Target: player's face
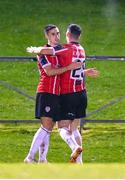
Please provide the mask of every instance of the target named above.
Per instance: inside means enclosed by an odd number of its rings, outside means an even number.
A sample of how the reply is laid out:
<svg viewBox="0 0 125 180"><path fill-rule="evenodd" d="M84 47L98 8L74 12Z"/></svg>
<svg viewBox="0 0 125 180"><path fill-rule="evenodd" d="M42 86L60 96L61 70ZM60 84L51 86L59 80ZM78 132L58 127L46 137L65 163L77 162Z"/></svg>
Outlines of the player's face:
<svg viewBox="0 0 125 180"><path fill-rule="evenodd" d="M54 29L50 30L46 36L50 44L50 45L54 46L58 44L59 44L60 38L60 33L58 28L52 28Z"/></svg>

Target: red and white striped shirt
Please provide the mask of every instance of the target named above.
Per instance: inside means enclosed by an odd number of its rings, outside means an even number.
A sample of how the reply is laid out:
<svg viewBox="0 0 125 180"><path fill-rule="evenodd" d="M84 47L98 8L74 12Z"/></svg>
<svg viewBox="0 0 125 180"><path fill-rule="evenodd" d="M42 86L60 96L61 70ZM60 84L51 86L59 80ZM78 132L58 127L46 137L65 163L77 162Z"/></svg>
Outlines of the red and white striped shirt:
<svg viewBox="0 0 125 180"><path fill-rule="evenodd" d="M60 75L60 92L61 94L65 94L69 93L78 92L84 90L86 88L85 85L85 78L84 74L85 62L85 52L82 46L78 43L74 43L76 42L68 44L63 45L63 48L65 49L62 49L56 52L56 56L57 55L59 59L59 65L60 63L61 67L64 67L72 63L73 62L84 62L84 63L83 67L70 71L68 71Z"/></svg>
<svg viewBox="0 0 125 180"><path fill-rule="evenodd" d="M58 75L51 76L47 76L47 75L44 69L47 66L58 67L59 65L58 57L56 56L47 55L43 55L41 56L37 56L37 61L38 67L40 74L40 78L37 88L37 92L43 92L59 95L60 93L60 76Z"/></svg>

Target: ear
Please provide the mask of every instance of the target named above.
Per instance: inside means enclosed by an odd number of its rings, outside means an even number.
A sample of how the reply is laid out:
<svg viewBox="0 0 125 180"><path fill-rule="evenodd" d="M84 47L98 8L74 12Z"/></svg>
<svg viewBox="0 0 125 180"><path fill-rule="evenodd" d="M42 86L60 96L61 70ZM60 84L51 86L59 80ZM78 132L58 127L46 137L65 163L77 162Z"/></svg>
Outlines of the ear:
<svg viewBox="0 0 125 180"><path fill-rule="evenodd" d="M45 38L48 39L48 36L45 32Z"/></svg>
<svg viewBox="0 0 125 180"><path fill-rule="evenodd" d="M70 32L66 32L66 36L69 37L70 37Z"/></svg>
<svg viewBox="0 0 125 180"><path fill-rule="evenodd" d="M78 37L79 41L81 37L81 33L80 36Z"/></svg>

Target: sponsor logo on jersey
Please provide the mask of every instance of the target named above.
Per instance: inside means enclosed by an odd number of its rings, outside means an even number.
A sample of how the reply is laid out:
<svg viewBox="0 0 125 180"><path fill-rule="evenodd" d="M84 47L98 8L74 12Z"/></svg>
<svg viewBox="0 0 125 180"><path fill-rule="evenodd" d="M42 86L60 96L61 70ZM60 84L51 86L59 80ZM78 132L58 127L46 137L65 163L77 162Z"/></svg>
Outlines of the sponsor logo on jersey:
<svg viewBox="0 0 125 180"><path fill-rule="evenodd" d="M49 112L50 111L50 107L48 106L46 106L45 109L46 112Z"/></svg>

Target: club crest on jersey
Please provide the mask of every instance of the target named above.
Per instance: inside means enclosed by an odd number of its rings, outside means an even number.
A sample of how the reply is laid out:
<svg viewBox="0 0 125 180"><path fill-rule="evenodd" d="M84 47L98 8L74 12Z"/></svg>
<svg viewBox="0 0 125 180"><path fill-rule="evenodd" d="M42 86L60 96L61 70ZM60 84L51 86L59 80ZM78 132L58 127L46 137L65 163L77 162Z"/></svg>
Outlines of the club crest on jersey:
<svg viewBox="0 0 125 180"><path fill-rule="evenodd" d="M50 107L48 106L46 106L45 109L46 112L49 112L50 111Z"/></svg>

